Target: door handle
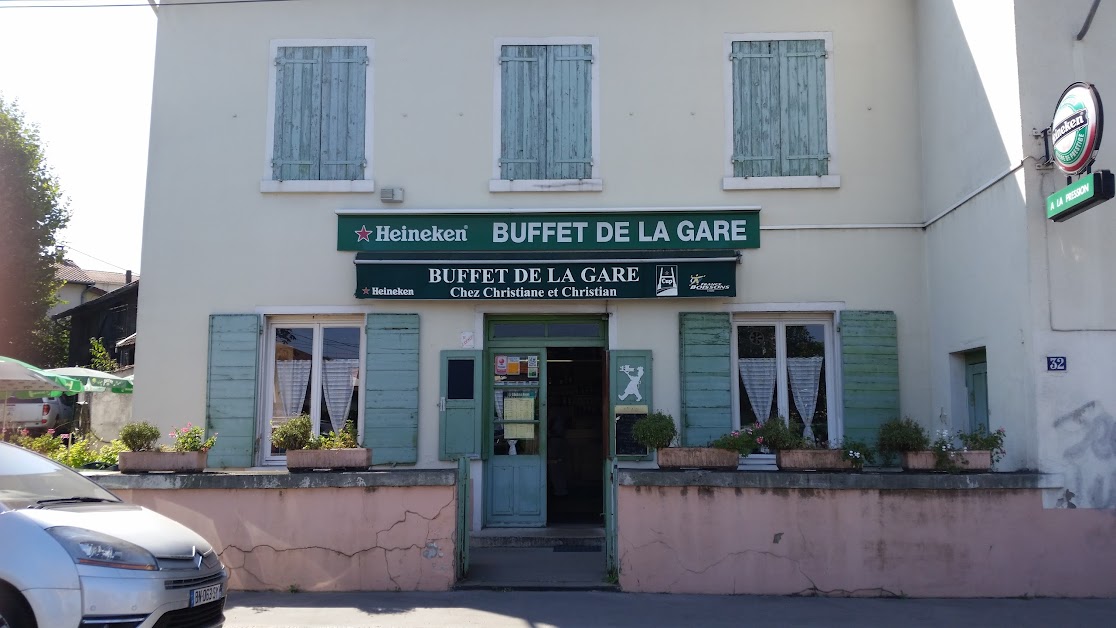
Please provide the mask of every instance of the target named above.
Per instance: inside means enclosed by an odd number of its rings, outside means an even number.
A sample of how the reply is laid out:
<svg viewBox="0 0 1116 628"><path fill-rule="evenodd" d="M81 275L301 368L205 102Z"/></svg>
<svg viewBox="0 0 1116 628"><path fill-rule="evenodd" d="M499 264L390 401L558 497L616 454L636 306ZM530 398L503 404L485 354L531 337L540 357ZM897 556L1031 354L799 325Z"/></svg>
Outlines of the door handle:
<svg viewBox="0 0 1116 628"><path fill-rule="evenodd" d="M446 398L444 397L440 397L438 405L439 409L440 412L444 412L446 409Z"/></svg>

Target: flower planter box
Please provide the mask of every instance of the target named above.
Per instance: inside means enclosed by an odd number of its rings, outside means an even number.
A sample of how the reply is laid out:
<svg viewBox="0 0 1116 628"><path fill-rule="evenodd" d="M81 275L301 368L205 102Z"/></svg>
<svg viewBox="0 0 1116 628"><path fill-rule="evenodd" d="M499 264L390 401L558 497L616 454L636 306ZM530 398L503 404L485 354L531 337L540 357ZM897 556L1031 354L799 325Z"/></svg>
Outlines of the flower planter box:
<svg viewBox="0 0 1116 628"><path fill-rule="evenodd" d="M987 471L991 469L992 464L990 451L986 450L964 451L953 451L951 456L955 464L952 468L944 469L937 468L935 453L928 451L901 452L901 465L904 470L919 471Z"/></svg>
<svg viewBox="0 0 1116 628"><path fill-rule="evenodd" d="M776 464L780 470L838 471L847 471L856 469L851 460L842 459L842 450L836 449L797 449L797 450L776 451Z"/></svg>
<svg viewBox="0 0 1116 628"><path fill-rule="evenodd" d="M688 468L711 469L725 469L734 470L738 468L739 456L737 452L723 449L704 447L672 447L657 450L657 460L659 468Z"/></svg>
<svg viewBox="0 0 1116 628"><path fill-rule="evenodd" d="M123 473L137 473L159 471L182 472L200 472L205 469L207 461L207 451L182 452L143 451L141 452L120 452L118 460L118 470Z"/></svg>
<svg viewBox="0 0 1116 628"><path fill-rule="evenodd" d="M372 448L351 448L349 449L287 450L286 455L287 468L292 471L335 470L366 470L372 465Z"/></svg>

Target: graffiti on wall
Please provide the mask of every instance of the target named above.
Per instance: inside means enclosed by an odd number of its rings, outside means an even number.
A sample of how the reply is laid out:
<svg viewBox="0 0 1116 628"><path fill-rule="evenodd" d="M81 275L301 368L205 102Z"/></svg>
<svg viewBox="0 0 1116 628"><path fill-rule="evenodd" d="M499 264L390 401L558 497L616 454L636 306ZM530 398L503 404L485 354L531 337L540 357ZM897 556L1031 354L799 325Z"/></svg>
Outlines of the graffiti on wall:
<svg viewBox="0 0 1116 628"><path fill-rule="evenodd" d="M1116 508L1116 419L1106 410L1101 402L1093 400L1056 419L1054 424L1062 459L1065 465L1065 483L1068 491L1058 500L1058 507L1107 508Z"/></svg>

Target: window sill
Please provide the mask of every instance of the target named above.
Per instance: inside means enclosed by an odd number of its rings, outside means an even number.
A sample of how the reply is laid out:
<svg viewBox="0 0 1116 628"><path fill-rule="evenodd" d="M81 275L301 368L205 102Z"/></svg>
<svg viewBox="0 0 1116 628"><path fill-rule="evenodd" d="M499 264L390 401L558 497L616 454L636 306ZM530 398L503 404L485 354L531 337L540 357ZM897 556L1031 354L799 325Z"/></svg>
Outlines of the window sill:
<svg viewBox="0 0 1116 628"><path fill-rule="evenodd" d="M362 180L290 180L285 181L265 180L260 181L260 193L369 193L375 191L375 184L372 179Z"/></svg>
<svg viewBox="0 0 1116 628"><path fill-rule="evenodd" d="M603 179L547 180L505 180L497 179L489 182L489 191L497 193L508 192L598 192L603 190Z"/></svg>
<svg viewBox="0 0 1116 628"><path fill-rule="evenodd" d="M841 184L840 175L825 175L821 176L794 176L772 177L723 177L722 190L792 189L810 189L839 188Z"/></svg>

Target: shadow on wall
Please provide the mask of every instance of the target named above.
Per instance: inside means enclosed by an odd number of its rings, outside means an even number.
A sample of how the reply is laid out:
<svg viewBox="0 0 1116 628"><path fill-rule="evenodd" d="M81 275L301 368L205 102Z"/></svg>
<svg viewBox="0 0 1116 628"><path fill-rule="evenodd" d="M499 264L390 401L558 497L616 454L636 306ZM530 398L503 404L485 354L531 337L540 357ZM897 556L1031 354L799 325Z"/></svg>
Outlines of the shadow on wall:
<svg viewBox="0 0 1116 628"><path fill-rule="evenodd" d="M120 431L124 424L132 420L133 395L107 392L89 394L89 426L93 435L104 442L108 442L119 437Z"/></svg>
<svg viewBox="0 0 1116 628"><path fill-rule="evenodd" d="M1053 507L1068 508L1095 508L1116 509L1116 421L1101 402L1093 400L1056 419L1053 424L1057 437L1057 452L1064 467L1065 485L1071 488L1059 495Z"/></svg>

